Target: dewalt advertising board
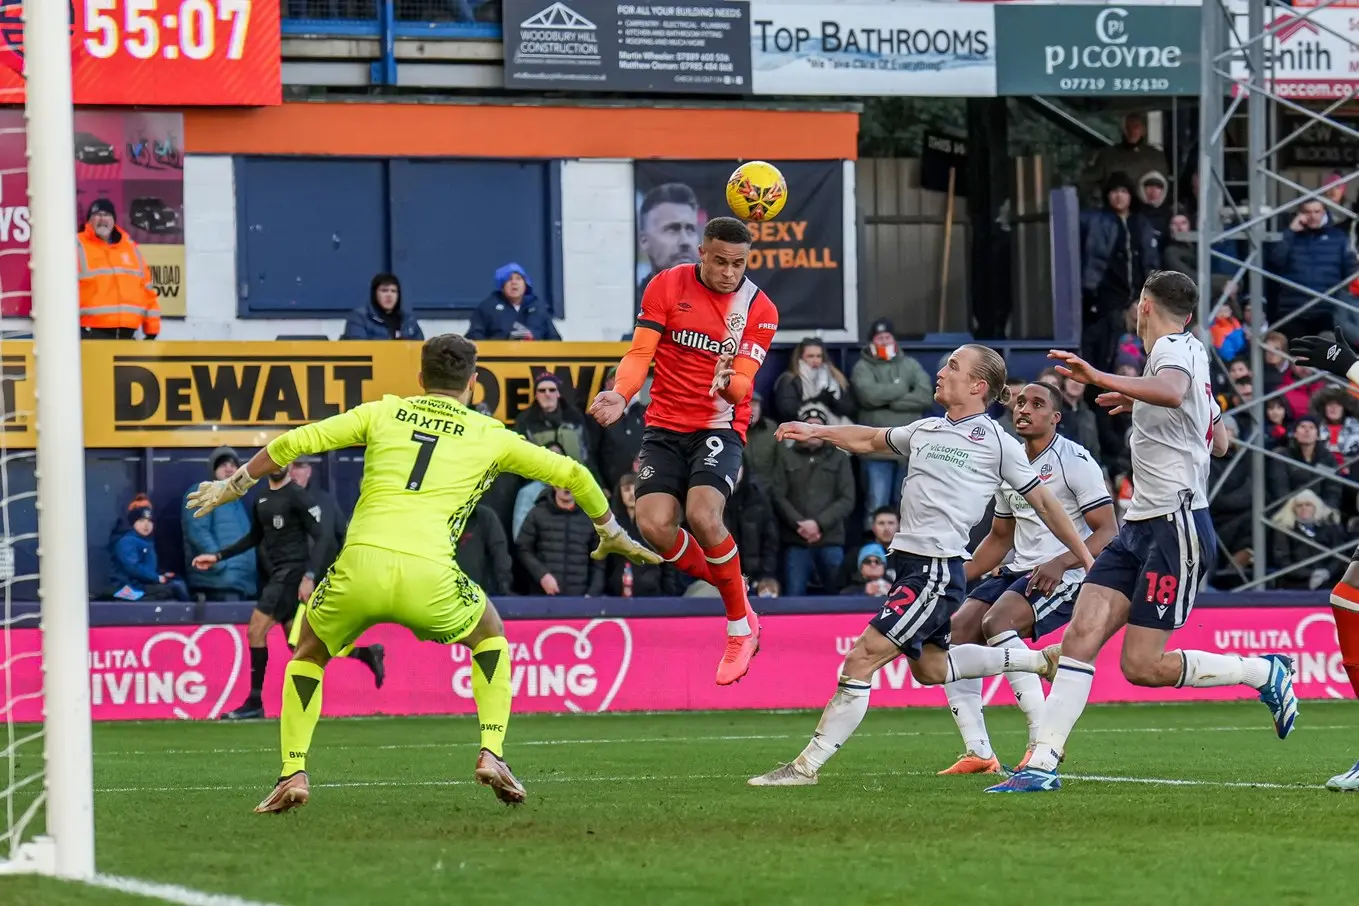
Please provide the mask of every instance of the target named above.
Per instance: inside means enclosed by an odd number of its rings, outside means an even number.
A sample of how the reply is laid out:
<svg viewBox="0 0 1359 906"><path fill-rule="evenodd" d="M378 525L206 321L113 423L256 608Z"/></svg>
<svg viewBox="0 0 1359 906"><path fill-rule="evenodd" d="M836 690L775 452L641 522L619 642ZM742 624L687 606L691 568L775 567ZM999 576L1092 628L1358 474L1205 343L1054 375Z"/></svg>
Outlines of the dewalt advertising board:
<svg viewBox="0 0 1359 906"><path fill-rule="evenodd" d="M86 448L260 446L292 427L328 417L385 394L409 395L419 393L420 342L276 342L155 342L85 342L82 348ZM581 408L601 388L605 373L628 349L625 343L481 342L473 404L483 404L501 420L511 421L534 401L533 383L540 372L553 372ZM36 424L32 343L7 341L0 356L0 420L6 447L34 447Z"/></svg>

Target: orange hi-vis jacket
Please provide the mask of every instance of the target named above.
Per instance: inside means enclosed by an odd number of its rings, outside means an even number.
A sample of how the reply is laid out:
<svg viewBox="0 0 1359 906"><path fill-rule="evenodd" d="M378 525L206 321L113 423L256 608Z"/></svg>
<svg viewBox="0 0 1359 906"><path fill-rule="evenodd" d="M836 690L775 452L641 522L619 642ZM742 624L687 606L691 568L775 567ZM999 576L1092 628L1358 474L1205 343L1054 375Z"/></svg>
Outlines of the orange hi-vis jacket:
<svg viewBox="0 0 1359 906"><path fill-rule="evenodd" d="M160 333L160 311L150 269L136 243L120 230L118 242L110 243L99 238L88 224L78 235L78 252L81 328L107 328L141 329L146 336L153 337Z"/></svg>

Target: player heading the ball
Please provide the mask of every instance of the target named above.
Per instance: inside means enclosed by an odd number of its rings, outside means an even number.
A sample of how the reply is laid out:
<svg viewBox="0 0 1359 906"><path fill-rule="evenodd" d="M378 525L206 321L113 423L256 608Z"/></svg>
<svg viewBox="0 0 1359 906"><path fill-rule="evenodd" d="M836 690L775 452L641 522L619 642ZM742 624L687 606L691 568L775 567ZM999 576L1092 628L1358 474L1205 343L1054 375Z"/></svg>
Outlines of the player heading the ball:
<svg viewBox="0 0 1359 906"><path fill-rule="evenodd" d="M752 238L745 224L731 217L710 219L704 230L699 263L678 265L658 273L646 287L631 346L618 367L614 389L598 393L588 411L603 426L613 425L635 400L654 361L655 368L640 454L636 517L641 534L668 561L690 576L714 585L721 595L727 619L727 640L715 681L724 686L744 677L759 646L759 621L749 602L737 547L724 522L724 509L741 466L755 374L764 360L779 323L774 303L746 276ZM693 535L680 526L687 519Z"/></svg>

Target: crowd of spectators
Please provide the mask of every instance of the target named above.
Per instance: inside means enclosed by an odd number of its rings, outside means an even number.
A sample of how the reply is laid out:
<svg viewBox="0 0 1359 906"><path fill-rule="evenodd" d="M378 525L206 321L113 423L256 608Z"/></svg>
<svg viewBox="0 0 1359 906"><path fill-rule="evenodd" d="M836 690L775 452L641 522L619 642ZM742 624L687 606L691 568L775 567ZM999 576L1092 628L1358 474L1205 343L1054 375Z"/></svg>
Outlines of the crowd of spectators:
<svg viewBox="0 0 1359 906"><path fill-rule="evenodd" d="M1336 171L1325 178L1323 198L1306 201L1267 227L1275 231L1264 248L1264 297L1248 298L1244 269L1214 255L1210 291L1216 307L1206 332L1211 338L1214 393L1235 441L1231 455L1213 463L1211 509L1222 547L1215 583L1226 586L1243 581L1258 557L1265 558L1270 571L1285 570L1276 583L1283 587L1323 587L1348 560L1348 547L1359 537L1359 508L1349 473L1359 455L1359 402L1348 390L1330 385L1310 369L1294 365L1286 353L1291 337L1337 331L1359 339L1359 320L1348 306L1357 302L1356 209L1345 204L1345 175ZM1198 173L1180 181L1179 205L1167 201L1172 175L1165 154L1148 142L1144 117L1134 112L1125 119L1122 141L1095 154L1082 181L1083 196L1091 205L1082 214L1082 289L1085 326L1081 353L1099 369L1139 375L1146 356L1135 333L1135 296L1147 273L1162 267L1197 274L1198 242L1195 234ZM1088 447L1107 468L1116 500L1124 504L1131 498L1127 416L1112 417L1093 406L1093 391L1069 393L1063 390L1069 408L1061 430ZM1255 551L1252 519L1255 494L1251 457L1237 455L1250 446L1268 449L1263 488L1269 522L1266 551ZM1263 345L1260 404L1256 400L1250 353L1253 338ZM1213 250L1237 260L1243 258L1243 243L1220 241Z"/></svg>

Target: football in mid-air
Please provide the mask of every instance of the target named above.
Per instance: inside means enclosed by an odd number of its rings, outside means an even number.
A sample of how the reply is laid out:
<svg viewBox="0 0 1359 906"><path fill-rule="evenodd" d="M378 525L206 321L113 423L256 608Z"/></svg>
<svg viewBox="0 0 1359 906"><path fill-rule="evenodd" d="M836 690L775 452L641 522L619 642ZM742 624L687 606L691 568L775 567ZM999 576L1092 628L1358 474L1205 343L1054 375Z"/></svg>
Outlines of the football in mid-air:
<svg viewBox="0 0 1359 906"><path fill-rule="evenodd" d="M787 200L787 183L777 167L765 161L750 161L740 165L732 174L727 184L726 199L733 214L741 220L758 222L771 220L779 214Z"/></svg>

